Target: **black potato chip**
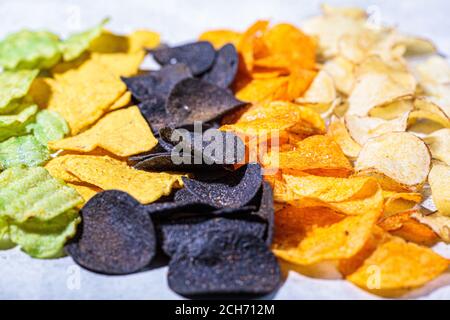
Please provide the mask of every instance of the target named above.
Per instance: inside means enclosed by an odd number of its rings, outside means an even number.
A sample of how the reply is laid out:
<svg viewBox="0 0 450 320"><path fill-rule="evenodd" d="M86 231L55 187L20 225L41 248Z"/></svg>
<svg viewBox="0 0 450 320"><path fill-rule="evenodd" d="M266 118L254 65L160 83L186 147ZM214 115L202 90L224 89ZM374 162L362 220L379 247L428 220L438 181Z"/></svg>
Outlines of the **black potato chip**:
<svg viewBox="0 0 450 320"><path fill-rule="evenodd" d="M155 255L156 249L156 237L152 221L146 211L145 207L127 193L115 190L109 190L97 194L86 203L81 211L82 222L77 237L70 243L66 245L66 250L76 263L90 270L107 274L129 274L140 270L149 265Z"/></svg>
<svg viewBox="0 0 450 320"><path fill-rule="evenodd" d="M171 116L173 126L178 127L192 124L196 121L201 122L207 122L216 119L233 110L246 104L246 103L236 99L230 91L219 87L215 85L198 79L188 78L177 83L172 90L166 102L166 111Z"/></svg>
<svg viewBox="0 0 450 320"><path fill-rule="evenodd" d="M269 246L272 244L274 228L274 211L273 192L272 188L268 182L263 181L261 191L261 196L258 211L252 212L252 214L257 216L267 223L267 227L266 242Z"/></svg>
<svg viewBox="0 0 450 320"><path fill-rule="evenodd" d="M183 177L184 189L192 194L192 199L196 199L198 202L205 203L218 208L229 207L236 208L241 207L247 204L253 199L260 189L262 181L261 166L256 163L250 163L233 172L217 181L211 182L206 182Z"/></svg>
<svg viewBox="0 0 450 320"><path fill-rule="evenodd" d="M215 61L213 67L209 70L202 76L202 80L212 83L220 87L224 88L228 88L233 82L237 73L238 69L238 63L239 61L238 54L234 45L230 44L225 44L217 53Z"/></svg>
<svg viewBox="0 0 450 320"><path fill-rule="evenodd" d="M135 99L139 101L143 101L151 98L156 95L160 97L165 101L173 87L181 80L193 77L188 66L182 63L174 65L167 65L156 71L150 71L145 74L132 77L122 77L123 82L127 85L128 91L130 91Z"/></svg>
<svg viewBox="0 0 450 320"><path fill-rule="evenodd" d="M139 103L138 107L142 115L146 120L152 129L152 131L156 133L159 129L168 125L172 122L171 117L166 113L165 104L165 100L161 97L156 95Z"/></svg>
<svg viewBox="0 0 450 320"><path fill-rule="evenodd" d="M212 230L204 233L179 247L169 263L168 280L169 287L174 291L184 296L223 295L263 295L268 294L276 289L280 283L281 275L277 260L270 250L261 239L240 230Z"/></svg>
<svg viewBox="0 0 450 320"><path fill-rule="evenodd" d="M215 59L215 51L213 47L209 42L202 41L187 44L175 47L160 47L149 51L157 62L161 65L177 64L182 63L187 65L195 76L203 73L211 67Z"/></svg>
<svg viewBox="0 0 450 320"><path fill-rule="evenodd" d="M249 234L261 239L264 238L266 230L266 224L261 222L222 218L214 218L210 219L202 217L193 217L189 218L174 219L158 223L156 229L163 251L169 256L173 256L179 247L208 232L224 232L239 231L240 234Z"/></svg>

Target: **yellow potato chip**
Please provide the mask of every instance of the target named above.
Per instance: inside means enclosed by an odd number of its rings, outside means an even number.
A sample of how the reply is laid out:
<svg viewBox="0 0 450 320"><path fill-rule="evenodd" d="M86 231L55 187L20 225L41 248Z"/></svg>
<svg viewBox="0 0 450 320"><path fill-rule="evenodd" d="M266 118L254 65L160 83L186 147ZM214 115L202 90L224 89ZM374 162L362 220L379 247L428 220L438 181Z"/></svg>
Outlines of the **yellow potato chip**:
<svg viewBox="0 0 450 320"><path fill-rule="evenodd" d="M58 179L64 180L65 182L72 183L82 183L82 180L81 180L72 174L67 171L63 165L64 161L69 158L75 156L73 155L61 155L63 156L58 156L50 160L44 167L47 169L51 176Z"/></svg>
<svg viewBox="0 0 450 320"><path fill-rule="evenodd" d="M392 179L404 187L413 191L421 187L427 177L430 168L431 158L428 148L423 141L412 134L407 132L391 132L371 139L364 145L355 164L356 171L372 170L380 173Z"/></svg>
<svg viewBox="0 0 450 320"><path fill-rule="evenodd" d="M160 35L150 30L141 29L133 32L127 36L128 40L128 52L136 52L145 49L151 49L157 47L160 43Z"/></svg>
<svg viewBox="0 0 450 320"><path fill-rule="evenodd" d="M57 150L61 149L82 152L90 152L97 148L101 148L110 152L120 157L125 157L151 150L159 143L153 135L149 126L137 107L133 106L128 108L115 111L108 114L98 121L93 127L78 135L56 141L51 141L48 145L50 149Z"/></svg>
<svg viewBox="0 0 450 320"><path fill-rule="evenodd" d="M392 191L383 190L384 206L384 216L388 216L404 211L411 209L417 204L422 201L422 195L419 193L398 192Z"/></svg>
<svg viewBox="0 0 450 320"><path fill-rule="evenodd" d="M431 154L434 159L440 160L444 162L448 165L450 165L450 129L446 128L434 132L431 134L423 138L423 139L430 149Z"/></svg>
<svg viewBox="0 0 450 320"><path fill-rule="evenodd" d="M353 140L344 124L341 120L336 117L332 117L329 124L328 129L327 135L331 137L338 143L345 155L352 159L357 158L361 149L361 147L358 143Z"/></svg>
<svg viewBox="0 0 450 320"><path fill-rule="evenodd" d="M301 239L297 236L294 241L289 238L290 233L277 233L274 239L273 250L274 254L280 258L295 264L308 265L323 261L334 260L347 259L358 253L365 244L371 235L372 230L381 212L378 210L372 210L360 215L346 217L340 221L323 227L319 226L314 227ZM276 221L280 218L277 212Z"/></svg>
<svg viewBox="0 0 450 320"><path fill-rule="evenodd" d="M211 43L216 49L219 49L226 44L230 43L237 47L240 41L241 37L241 33L230 30L214 30L210 31L207 31L201 34L198 41L207 41Z"/></svg>
<svg viewBox="0 0 450 320"><path fill-rule="evenodd" d="M84 204L88 201L99 192L103 190L95 186L79 184L68 183L68 185L76 190L81 196L84 200ZM81 210L82 205L79 207Z"/></svg>
<svg viewBox="0 0 450 320"><path fill-rule="evenodd" d="M397 237L391 237L378 246L376 250L366 259L361 267L346 278L358 286L379 294L389 294L390 290L407 289L419 287L438 276L448 268L448 260L435 253L430 249L411 243L405 241Z"/></svg>
<svg viewBox="0 0 450 320"><path fill-rule="evenodd" d="M126 91L123 95L116 100L109 108L108 111L113 111L130 105L132 98L131 92L127 91Z"/></svg>
<svg viewBox="0 0 450 320"><path fill-rule="evenodd" d="M337 143L331 138L321 135L316 135L307 138L297 143L294 150L282 152L271 152L266 155L263 160L263 166L270 168L278 168L283 170L288 169L302 171L309 173L321 175L331 175L348 176L353 170L351 163L345 156Z"/></svg>
<svg viewBox="0 0 450 320"><path fill-rule="evenodd" d="M133 169L125 163L106 156L94 156L74 155L66 159L63 163L65 170L74 175L81 181L98 187L104 190L109 190L114 189L123 191L128 193L144 204L150 203L155 201L161 197L169 195L172 189L182 186L182 175L159 172L147 172Z"/></svg>
<svg viewBox="0 0 450 320"><path fill-rule="evenodd" d="M434 203L438 209L441 214L446 216L450 216L450 166L440 163L434 162L428 177L428 181L430 185L432 193L432 198Z"/></svg>
<svg viewBox="0 0 450 320"><path fill-rule="evenodd" d="M99 119L120 96L126 91L126 87L122 81L108 70L108 68L92 59L88 59L81 62L79 66L75 67L80 60L64 64L72 64L73 68L66 71L65 67L61 68L66 72L58 72L54 75L55 79L47 78L37 78L32 85L30 90L30 94L41 108L46 108L56 111L66 120L70 127L72 134L77 134Z"/></svg>
<svg viewBox="0 0 450 320"><path fill-rule="evenodd" d="M440 237L440 239L447 243L450 243L450 217L443 215L438 212L428 215L426 215L418 211L411 213L411 217L428 226Z"/></svg>
<svg viewBox="0 0 450 320"><path fill-rule="evenodd" d="M97 53L95 52L91 54L93 60L105 66L106 69L118 78L122 76L127 77L134 75L138 72L140 66L145 57L146 52L142 50L137 52L127 53L115 53L109 54Z"/></svg>
<svg viewBox="0 0 450 320"><path fill-rule="evenodd" d="M329 74L333 79L337 90L346 96L350 95L355 79L355 68L354 64L342 57L336 57L326 61L323 66L323 70Z"/></svg>

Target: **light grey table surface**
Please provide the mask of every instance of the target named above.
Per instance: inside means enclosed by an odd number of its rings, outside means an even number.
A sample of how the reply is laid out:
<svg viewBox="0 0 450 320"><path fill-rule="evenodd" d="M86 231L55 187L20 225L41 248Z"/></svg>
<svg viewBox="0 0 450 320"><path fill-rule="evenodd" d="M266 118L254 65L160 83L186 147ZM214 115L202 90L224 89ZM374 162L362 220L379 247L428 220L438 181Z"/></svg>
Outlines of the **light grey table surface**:
<svg viewBox="0 0 450 320"><path fill-rule="evenodd" d="M160 32L164 41L170 43L179 43L195 39L202 31L214 28L232 28L241 31L257 19L267 18L275 22L285 21L298 24L305 18L319 13L319 6L322 1L297 0L229 0L224 1L202 0L74 0L70 1L52 0L0 0L0 37L22 28L47 29L64 35L97 24L105 15L112 18L107 28L120 33L126 33L139 28L147 28ZM182 298L168 288L166 280L167 267L125 276L103 276L81 269L69 258L50 260L39 260L30 258L17 249L0 252L0 299L177 299ZM450 4L447 0L389 0L367 1L357 0L337 1L327 3L339 5L357 5L368 9L374 17L390 25L396 25L403 31L431 38L436 42L441 53L450 54L450 20L448 16ZM280 289L268 298L280 299L378 299L343 280L320 279L291 271ZM450 275L446 274L422 289L412 292L408 297L443 299L450 299ZM441 244L436 250L450 257L448 248Z"/></svg>

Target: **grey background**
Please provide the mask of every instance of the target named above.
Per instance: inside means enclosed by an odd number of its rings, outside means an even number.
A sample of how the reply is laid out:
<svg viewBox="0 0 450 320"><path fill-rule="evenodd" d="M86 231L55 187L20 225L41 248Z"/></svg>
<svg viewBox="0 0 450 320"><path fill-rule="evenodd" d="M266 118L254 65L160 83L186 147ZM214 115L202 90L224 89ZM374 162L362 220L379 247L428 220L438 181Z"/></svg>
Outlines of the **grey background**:
<svg viewBox="0 0 450 320"><path fill-rule="evenodd" d="M229 28L243 30L257 19L270 19L274 22L285 21L298 24L305 18L319 13L319 6L322 1L295 0L229 0L220 1L206 0L67 0L0 0L0 37L22 28L47 29L63 35L94 25L106 16L113 18L107 28L119 33L126 33L139 28L147 28L160 32L165 42L172 43L184 42L195 39L203 30L216 28ZM127 276L113 277L95 274L78 268L69 258L50 260L31 259L17 249L0 252L0 299L180 299L166 285L166 267ZM355 5L367 8L374 18L384 23L397 26L403 31L433 39L443 54L450 55L450 21L448 14L450 7L449 2L444 0L405 0L389 1L335 0L327 3L338 5ZM363 291L343 280L315 278L311 270L302 270L307 276L291 271L279 291L267 298L284 299L373 299L378 298ZM407 297L450 299L450 280L447 274L423 288L410 293ZM436 249L449 257L448 248L440 243Z"/></svg>

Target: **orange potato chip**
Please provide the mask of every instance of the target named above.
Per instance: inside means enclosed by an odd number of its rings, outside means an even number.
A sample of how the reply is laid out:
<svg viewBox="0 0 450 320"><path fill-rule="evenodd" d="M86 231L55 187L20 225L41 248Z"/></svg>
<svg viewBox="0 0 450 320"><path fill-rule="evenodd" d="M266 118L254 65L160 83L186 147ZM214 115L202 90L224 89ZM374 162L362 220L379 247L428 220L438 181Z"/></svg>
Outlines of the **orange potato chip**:
<svg viewBox="0 0 450 320"><path fill-rule="evenodd" d="M371 235L372 230L381 212L378 210L370 210L361 215L353 216L349 216L335 223L324 226L313 226L312 230L306 233L304 237L300 238L294 234L294 240L289 237L293 233L284 233L280 230L281 234L276 235L274 239L273 250L274 254L280 258L295 264L308 265L324 261L346 259L351 257L358 253L365 244ZM277 212L276 221L280 219ZM294 224L291 220L289 223ZM301 224L301 221L296 222Z"/></svg>
<svg viewBox="0 0 450 320"><path fill-rule="evenodd" d="M52 176L55 178L63 180L66 182L71 183L82 183L82 180L81 180L72 174L67 171L66 170L63 165L64 161L69 158L74 156L72 155L61 155L63 156L58 156L52 159L44 166L50 174Z"/></svg>
<svg viewBox="0 0 450 320"><path fill-rule="evenodd" d="M345 155L352 159L356 159L361 149L361 147L358 143L353 140L343 122L336 117L333 116L328 127L327 135L331 136L339 145L343 151Z"/></svg>
<svg viewBox="0 0 450 320"><path fill-rule="evenodd" d="M448 260L440 256L428 248L404 241L403 239L396 237L390 237L384 243L380 244L376 250L366 259L361 267L355 272L346 277L347 279L360 287L378 294L389 294L389 291L419 287L438 276L448 268Z"/></svg>
<svg viewBox="0 0 450 320"><path fill-rule="evenodd" d="M331 174L336 174L342 171L342 176L347 176L351 173L353 169L351 164L345 156L337 143L331 138L321 135L316 135L307 138L297 143L294 150L290 151L273 153L268 153L263 160L263 165L266 167L297 170L311 173L311 171L318 172L313 170L320 169L320 173L327 175L328 170Z"/></svg>
<svg viewBox="0 0 450 320"><path fill-rule="evenodd" d="M207 31L201 34L198 41L207 41L211 43L217 50L226 44L230 43L237 47L241 39L242 34L238 32L230 30L214 30L210 31Z"/></svg>
<svg viewBox="0 0 450 320"><path fill-rule="evenodd" d="M255 66L286 68L290 70L296 70L299 68L306 69L310 69L314 68L315 64L316 47L313 39L305 34L293 25L282 23L283 24L278 24L269 29L263 34L262 38L266 45L271 58L269 61L261 59L255 61Z"/></svg>
<svg viewBox="0 0 450 320"><path fill-rule="evenodd" d="M389 191L383 190L384 204L384 217L394 214L411 209L417 204L421 202L423 196L419 193L407 192L399 192Z"/></svg>
<svg viewBox="0 0 450 320"><path fill-rule="evenodd" d="M255 44L257 38L262 36L262 35L266 30L270 22L263 20L259 20L261 21L257 21L251 26L243 33L237 46L237 49L240 55L240 63L239 70L249 73L252 71L254 62Z"/></svg>
<svg viewBox="0 0 450 320"><path fill-rule="evenodd" d="M290 77L277 77L279 78L274 78L256 79L252 80L236 92L236 97L241 100L251 102L259 102L279 100L288 100L285 99L289 84Z"/></svg>
<svg viewBox="0 0 450 320"><path fill-rule="evenodd" d="M155 201L161 197L169 195L172 189L182 186L182 175L159 172L147 172L133 169L125 163L106 156L95 156L73 155L63 160L63 165L66 171L77 177L81 181L98 187L104 190L120 190L128 193L144 204L150 203Z"/></svg>
<svg viewBox="0 0 450 320"><path fill-rule="evenodd" d="M97 148L102 148L120 157L125 157L151 150L159 143L153 135L149 126L137 107L133 106L125 109L115 111L106 115L96 123L93 127L78 135L56 141L51 141L48 145L50 149L56 150L60 149L83 152L90 152Z"/></svg>

